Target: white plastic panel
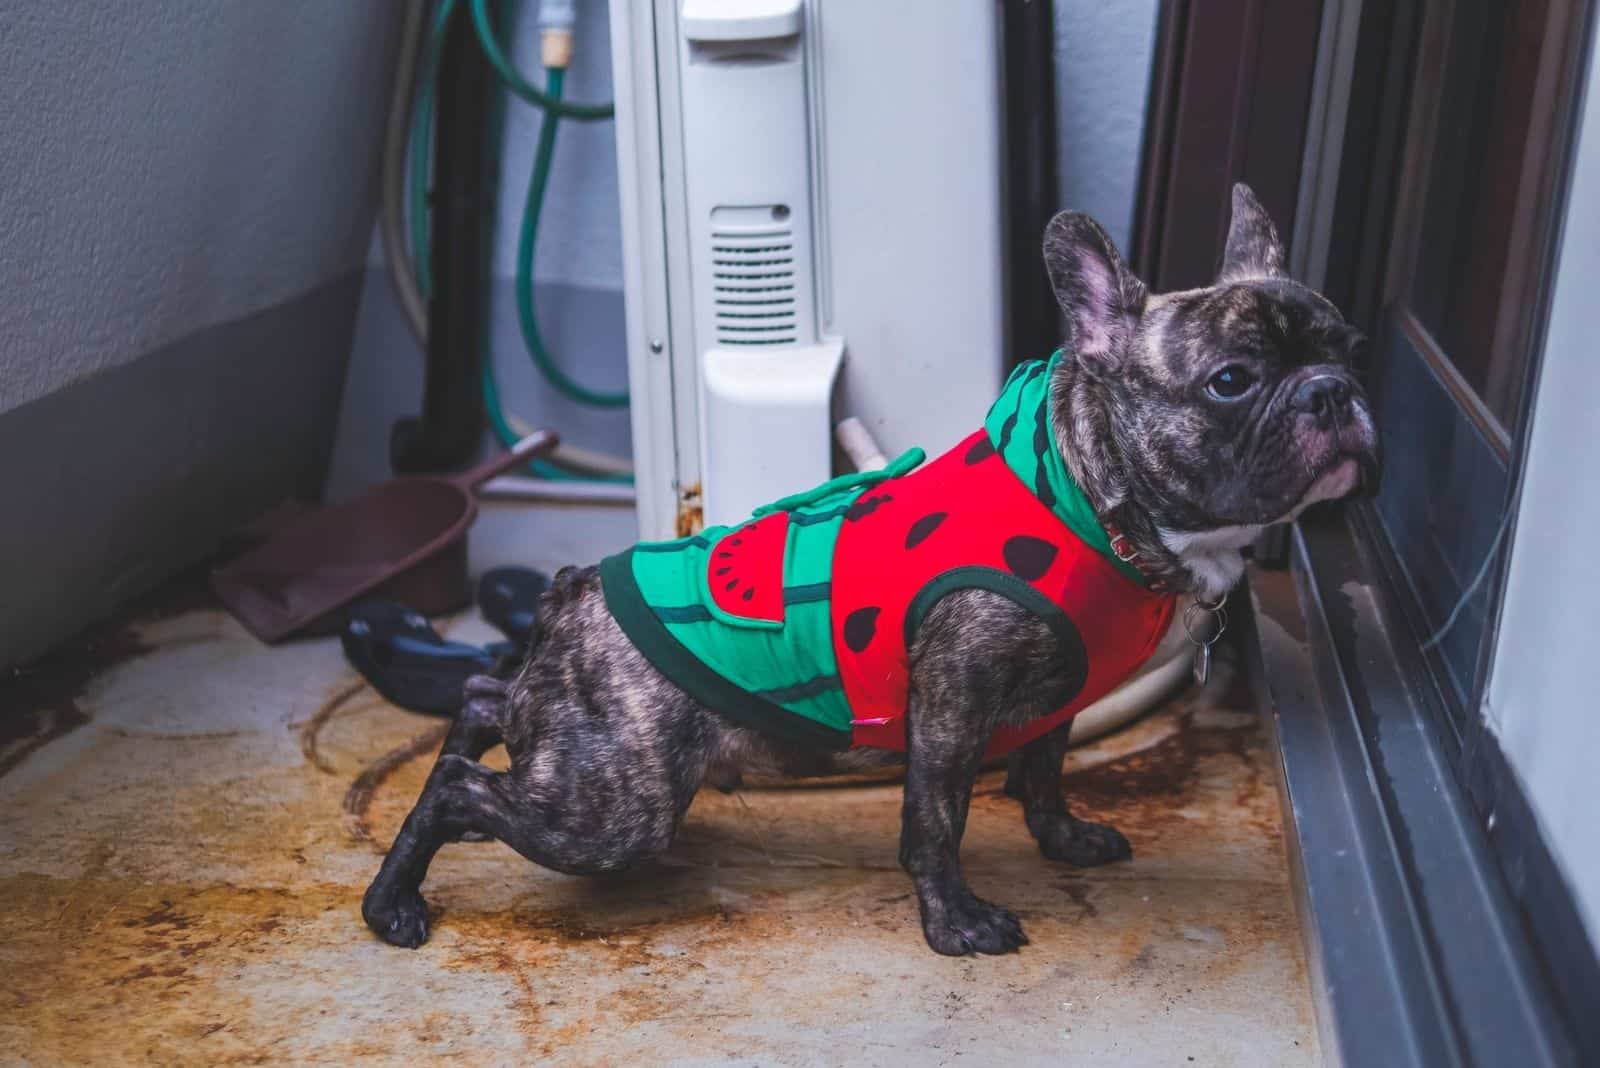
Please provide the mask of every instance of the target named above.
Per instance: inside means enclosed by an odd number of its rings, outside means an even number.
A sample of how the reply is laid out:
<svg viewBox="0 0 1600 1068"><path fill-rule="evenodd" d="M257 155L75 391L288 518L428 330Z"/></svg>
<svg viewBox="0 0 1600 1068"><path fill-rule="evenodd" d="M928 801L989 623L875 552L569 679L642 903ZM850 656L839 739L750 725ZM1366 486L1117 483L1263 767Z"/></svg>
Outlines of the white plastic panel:
<svg viewBox="0 0 1600 1068"><path fill-rule="evenodd" d="M706 525L731 524L745 519L758 506L825 481L830 473L831 451L828 417L832 392L842 356L842 344L835 340L816 345L785 349L779 359L773 353L715 347L706 353L702 364L702 469L705 480L704 510Z"/></svg>
<svg viewBox="0 0 1600 1068"><path fill-rule="evenodd" d="M819 64L817 121L821 185L823 333L845 337L848 351L835 411L861 418L889 457L918 445L934 456L977 428L1002 383L1005 359L1003 236L998 5L990 3L903 4L888 0L810 0L807 33L814 36Z"/></svg>
<svg viewBox="0 0 1600 1068"><path fill-rule="evenodd" d="M654 22L648 6L613 2L609 8L615 100L620 215L631 421L639 535L652 540L673 537L678 525L681 479L698 479L697 421L691 403L682 403L674 388L674 355L679 337L689 335L688 327L674 328L672 279L683 273L674 264L674 255L684 260L682 244L669 238L671 221L664 209L663 174L680 172L674 164L673 140L664 135L660 92L670 93L675 80L658 69ZM692 392L681 401L693 402Z"/></svg>
<svg viewBox="0 0 1600 1068"><path fill-rule="evenodd" d="M803 10L801 0L684 0L681 17L682 32L685 39L696 42L719 41L747 41L787 37L798 34L801 29Z"/></svg>
<svg viewBox="0 0 1600 1068"><path fill-rule="evenodd" d="M799 0L684 0L680 19L682 112L696 344L702 351L699 386L704 519L709 524L740 521L754 506L828 479L831 472L831 396L842 347L837 343L818 345L807 67Z"/></svg>
<svg viewBox="0 0 1600 1068"><path fill-rule="evenodd" d="M625 169L623 197L641 212L624 227L625 260L645 263L627 275L635 435L642 475L664 477L667 422L676 448L671 486L641 487L641 524L647 537L671 536L662 504L678 501L676 529L682 531L701 487L707 522L740 517L747 508L828 478L831 424L844 416L859 415L891 456L914 444L939 451L976 427L1000 383L1006 357L1002 310L998 25L993 5L940 5L937 17L914 17L896 0L643 0L611 10L634 31L631 42L614 33L615 65L637 71L634 100L642 102L655 78L655 122L632 115L636 166ZM772 451L782 421L782 451L806 463L747 477L730 468ZM836 354L842 342L845 360L831 404L819 385L830 362L805 355L820 344ZM787 374L803 386L783 404L756 402ZM804 427L792 402L808 397ZM653 33L655 55L640 55ZM773 360L759 367L739 356Z"/></svg>
<svg viewBox="0 0 1600 1068"><path fill-rule="evenodd" d="M809 344L816 340L812 246L812 221L804 49L799 36L702 42L683 39L681 73L684 152L697 342L703 350L714 344L749 346ZM770 331L771 319L737 319L743 309L747 315L786 313L782 329Z"/></svg>

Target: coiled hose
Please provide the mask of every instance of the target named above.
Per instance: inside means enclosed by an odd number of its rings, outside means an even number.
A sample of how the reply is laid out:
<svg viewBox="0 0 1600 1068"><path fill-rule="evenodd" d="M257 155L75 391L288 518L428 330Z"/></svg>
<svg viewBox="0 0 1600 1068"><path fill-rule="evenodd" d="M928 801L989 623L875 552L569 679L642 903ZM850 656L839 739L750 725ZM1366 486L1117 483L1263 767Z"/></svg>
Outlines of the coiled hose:
<svg viewBox="0 0 1600 1068"><path fill-rule="evenodd" d="M612 104L577 104L563 100L565 68L548 67L544 91L537 90L515 69L494 34L486 0L471 0L471 15L479 44L506 89L544 110L519 236L514 286L520 334L536 367L557 391L581 403L602 407L619 407L628 404L628 393L594 391L573 380L553 359L539 329L533 295L533 272L539 222L550 174L560 117L586 121L602 120L615 114ZM431 291L431 264L428 252L427 197L434 114L434 81L442 45L457 0L442 0L431 21L417 100L413 113L408 185L411 239L417 287L425 297ZM567 446L558 452L557 459L589 473L575 474L545 460L534 460L529 467L542 478L631 482L631 466L626 460ZM491 359L482 360L484 404L495 436L507 447L522 437L528 427L504 411Z"/></svg>

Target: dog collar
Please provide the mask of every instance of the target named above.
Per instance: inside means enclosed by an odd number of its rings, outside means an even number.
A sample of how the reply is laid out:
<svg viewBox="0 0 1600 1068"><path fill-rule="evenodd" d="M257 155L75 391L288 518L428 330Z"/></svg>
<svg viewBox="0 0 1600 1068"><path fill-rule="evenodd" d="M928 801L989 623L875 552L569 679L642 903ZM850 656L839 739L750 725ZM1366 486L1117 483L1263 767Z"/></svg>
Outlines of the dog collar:
<svg viewBox="0 0 1600 1068"><path fill-rule="evenodd" d="M1224 595L1214 603L1205 603L1197 598L1185 608L1181 619L1188 637L1195 650L1193 677L1197 685L1204 686L1208 680L1213 647L1227 629L1228 621ZM1171 592L1170 585L1154 574L1152 568L1143 560L1134 544L1118 526L1108 521L1102 524L1110 540L1111 550L1119 560L1138 569L1145 576L1147 589L1158 594ZM1211 626L1197 632L1197 620L1208 613L1211 618Z"/></svg>
<svg viewBox="0 0 1600 1068"><path fill-rule="evenodd" d="M1172 592L1168 583L1158 575L1148 562L1144 561L1130 538L1113 522L1103 520L1102 525L1108 538L1112 554L1121 562L1137 570L1143 578L1146 588L1154 593L1161 594Z"/></svg>

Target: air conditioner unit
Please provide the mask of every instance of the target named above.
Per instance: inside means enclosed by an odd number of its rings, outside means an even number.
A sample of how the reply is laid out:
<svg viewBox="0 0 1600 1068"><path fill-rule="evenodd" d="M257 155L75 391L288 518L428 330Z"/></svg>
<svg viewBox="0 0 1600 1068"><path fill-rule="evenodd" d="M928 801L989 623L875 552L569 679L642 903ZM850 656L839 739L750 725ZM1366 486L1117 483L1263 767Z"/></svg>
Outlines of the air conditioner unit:
<svg viewBox="0 0 1600 1068"><path fill-rule="evenodd" d="M1000 385L1006 358L1003 309L1000 86L997 8L991 4L922 6L876 0L613 0L611 11L632 422L641 534L658 539L744 518L757 505L823 481L833 473L831 427L846 415L860 418L890 456L916 444L935 454L975 428Z"/></svg>

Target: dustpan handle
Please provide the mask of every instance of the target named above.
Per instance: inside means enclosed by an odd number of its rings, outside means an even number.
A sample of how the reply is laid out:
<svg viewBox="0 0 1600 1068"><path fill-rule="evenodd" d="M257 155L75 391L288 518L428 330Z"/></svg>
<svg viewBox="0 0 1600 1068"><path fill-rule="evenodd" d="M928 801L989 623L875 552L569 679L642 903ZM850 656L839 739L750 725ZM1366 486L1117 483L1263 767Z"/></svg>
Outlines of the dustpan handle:
<svg viewBox="0 0 1600 1068"><path fill-rule="evenodd" d="M479 465L449 477L449 481L470 492L497 475L526 462L531 457L550 451L559 443L559 437L555 432L547 430L537 430L514 444L510 449Z"/></svg>

